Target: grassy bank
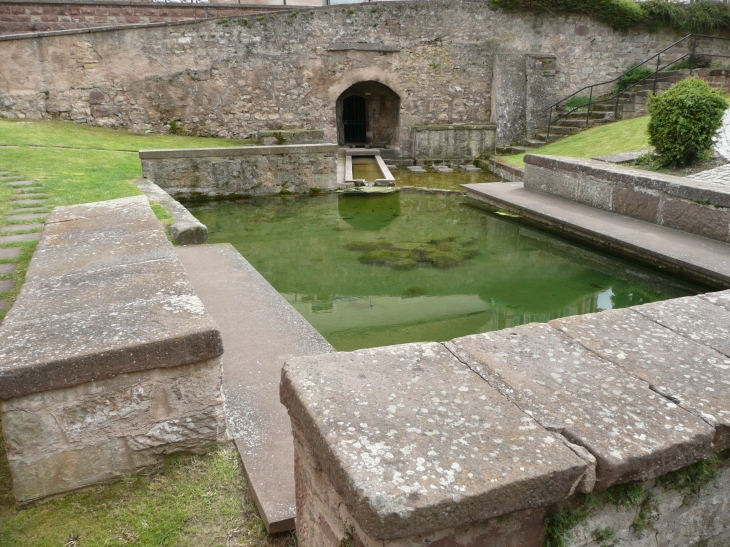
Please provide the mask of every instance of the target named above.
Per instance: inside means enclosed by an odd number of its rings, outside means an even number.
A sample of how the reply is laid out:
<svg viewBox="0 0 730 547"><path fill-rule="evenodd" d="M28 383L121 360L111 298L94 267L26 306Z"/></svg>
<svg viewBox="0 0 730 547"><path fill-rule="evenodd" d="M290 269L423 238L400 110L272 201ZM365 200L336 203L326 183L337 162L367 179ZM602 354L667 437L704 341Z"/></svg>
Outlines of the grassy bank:
<svg viewBox="0 0 730 547"><path fill-rule="evenodd" d="M649 116L641 117L612 123L590 129L537 149L534 153L550 155L589 158L601 155L605 155L649 149L647 129ZM501 158L520 167L524 167L524 153Z"/></svg>

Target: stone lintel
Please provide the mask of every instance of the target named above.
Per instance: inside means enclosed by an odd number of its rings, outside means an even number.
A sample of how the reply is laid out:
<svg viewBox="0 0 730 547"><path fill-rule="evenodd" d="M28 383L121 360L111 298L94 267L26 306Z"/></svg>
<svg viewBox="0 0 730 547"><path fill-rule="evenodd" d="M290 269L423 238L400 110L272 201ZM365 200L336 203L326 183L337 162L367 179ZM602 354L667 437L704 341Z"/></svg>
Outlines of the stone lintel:
<svg viewBox="0 0 730 547"><path fill-rule="evenodd" d="M177 149L161 150L139 150L140 160L220 157L257 156L262 155L299 155L319 153L338 153L339 147L335 144L305 144L285 145L259 146L254 146L222 148Z"/></svg>
<svg viewBox="0 0 730 547"><path fill-rule="evenodd" d="M726 185L700 181L688 178L645 171L623 166L590 159L555 156L544 156L533 154L527 154L524 159L526 166L533 166L551 169L559 171L566 171L595 177L596 179L630 187L638 187L648 190L657 191L666 195L721 207L730 207L730 188Z"/></svg>
<svg viewBox="0 0 730 547"><path fill-rule="evenodd" d="M0 399L7 399L113 377L119 374L151 369L173 367L211 359L223 353L220 333L190 285L184 270L144 196L57 208L50 217L32 261L21 293L0 327Z"/></svg>
<svg viewBox="0 0 730 547"><path fill-rule="evenodd" d="M613 484L648 480L706 458L712 453L713 427L652 390L648 384L587 350L551 326L535 323L515 328L460 338L446 344L457 356L544 427L563 434L569 441L587 449L597 460L597 491L602 491Z"/></svg>
<svg viewBox="0 0 730 547"><path fill-rule="evenodd" d="M730 368L730 358L659 324L628 308L619 310L610 310L599 313L558 319L550 322L551 326L559 329L569 337L603 358L647 382L653 390L676 402L681 406L715 427L716 431L714 440L715 450L730 449L730 385L727 381Z"/></svg>
<svg viewBox="0 0 730 547"><path fill-rule="evenodd" d="M288 408L296 438L303 438L359 526L370 536L378 540L420 535L556 502L571 494L588 469L584 461L460 362L440 343L418 343L288 360L282 372L281 400Z"/></svg>
<svg viewBox="0 0 730 547"><path fill-rule="evenodd" d="M352 42L335 42L330 44L327 48L328 51L347 51L351 50L356 51L389 52L396 52L401 51L399 47L391 45L367 43Z"/></svg>

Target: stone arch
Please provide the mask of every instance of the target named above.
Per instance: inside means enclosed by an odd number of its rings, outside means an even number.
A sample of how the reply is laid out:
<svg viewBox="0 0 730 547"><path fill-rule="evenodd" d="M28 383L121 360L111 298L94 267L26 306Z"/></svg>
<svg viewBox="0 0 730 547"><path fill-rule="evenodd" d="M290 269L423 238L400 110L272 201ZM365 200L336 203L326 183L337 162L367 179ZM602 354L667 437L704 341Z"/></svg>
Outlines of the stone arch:
<svg viewBox="0 0 730 547"><path fill-rule="evenodd" d="M401 98L393 89L377 81L369 80L356 82L340 93L336 101L336 113L338 141L339 145L356 144L385 148L397 145ZM346 123L360 123L348 118L353 116L351 106L364 103L364 129L362 133L346 129ZM360 112L356 107L353 111ZM357 139L352 138L357 133Z"/></svg>

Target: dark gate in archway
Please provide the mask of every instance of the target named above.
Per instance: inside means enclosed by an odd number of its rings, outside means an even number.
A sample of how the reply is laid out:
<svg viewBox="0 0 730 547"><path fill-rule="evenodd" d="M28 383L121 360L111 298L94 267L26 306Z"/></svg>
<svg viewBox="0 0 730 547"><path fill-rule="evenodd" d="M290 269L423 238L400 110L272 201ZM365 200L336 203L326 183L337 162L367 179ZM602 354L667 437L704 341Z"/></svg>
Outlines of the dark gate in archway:
<svg viewBox="0 0 730 547"><path fill-rule="evenodd" d="M343 105L343 111L344 139L346 143L364 143L366 140L366 103L365 98L355 95L344 98Z"/></svg>

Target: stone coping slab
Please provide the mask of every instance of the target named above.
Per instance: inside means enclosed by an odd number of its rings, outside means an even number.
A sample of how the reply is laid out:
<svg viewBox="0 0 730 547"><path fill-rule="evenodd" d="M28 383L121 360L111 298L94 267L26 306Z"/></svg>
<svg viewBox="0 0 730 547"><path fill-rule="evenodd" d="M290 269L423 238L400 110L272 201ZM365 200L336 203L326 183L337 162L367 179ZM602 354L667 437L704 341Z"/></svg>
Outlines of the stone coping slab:
<svg viewBox="0 0 730 547"><path fill-rule="evenodd" d="M546 168L558 171L568 171L592 176L597 179L625 185L631 187L638 187L659 192L667 195L716 206L730 207L730 187L720 184L695 180L688 178L647 171L589 159L555 156L546 156L529 154L524 157L526 166L534 166Z"/></svg>
<svg viewBox="0 0 730 547"><path fill-rule="evenodd" d="M584 461L455 358L442 344L417 343L288 360L282 371L281 400L288 408L295 430L302 434L320 462L323 470L362 529L377 540L427 533L505 514L521 509L551 504L571 494L588 469Z"/></svg>
<svg viewBox="0 0 730 547"><path fill-rule="evenodd" d="M0 399L7 399L113 377L120 374L164 367L172 367L208 360L221 354L223 350L218 328L193 291L183 268L144 196L57 208L50 216L29 268L21 293L0 327Z"/></svg>
<svg viewBox="0 0 730 547"><path fill-rule="evenodd" d="M278 392L282 366L286 358L293 355L302 356L333 352L334 348L270 285L231 244L219 244L178 247L176 251L188 273L195 290L219 326L226 350L222 360L223 372L223 390L225 395L228 426L241 456L245 471L261 516L269 533L275 533L294 529L296 510L294 472L294 452L290 421L285 408L279 401Z"/></svg>
<svg viewBox="0 0 730 547"><path fill-rule="evenodd" d="M713 427L652 390L647 382L625 372L612 363L602 359L549 325L533 323L519 327L456 339L445 344L454 354L545 428L560 433L570 441L588 450L597 459L595 491L602 491L614 484L648 480L704 459L712 453Z"/></svg>
<svg viewBox="0 0 730 547"><path fill-rule="evenodd" d="M612 252L616 252L655 265L660 265L671 271L680 272L717 288L730 288L730 245L694 234L624 216L553 196L542 194L525 189L522 182L509 183L484 183L461 185L466 189L468 197L493 207L506 209L519 214L542 227L589 243Z"/></svg>
<svg viewBox="0 0 730 547"><path fill-rule="evenodd" d="M135 183L142 192L147 196L149 200L157 203L164 207L173 218L175 222L167 229L176 245L198 244L208 243L208 228L197 219L183 206L155 183L145 179L135 180Z"/></svg>
<svg viewBox="0 0 730 547"><path fill-rule="evenodd" d="M629 309L611 310L600 313L551 320L550 325L560 330L573 340L624 370L649 383L651 389L673 401L715 427L716 432L713 443L716 450L724 450L730 447L730 357L702 345Z"/></svg>
<svg viewBox="0 0 730 547"><path fill-rule="evenodd" d="M293 145L251 146L242 147L220 148L178 149L144 150L139 151L140 160L179 158L231 157L242 156L273 155L299 155L317 153L338 153L339 147L335 144L299 144Z"/></svg>

